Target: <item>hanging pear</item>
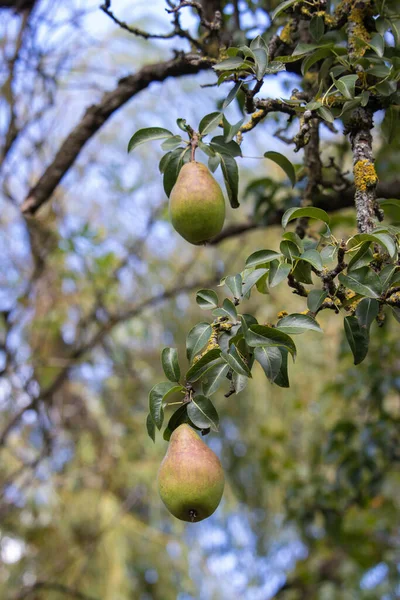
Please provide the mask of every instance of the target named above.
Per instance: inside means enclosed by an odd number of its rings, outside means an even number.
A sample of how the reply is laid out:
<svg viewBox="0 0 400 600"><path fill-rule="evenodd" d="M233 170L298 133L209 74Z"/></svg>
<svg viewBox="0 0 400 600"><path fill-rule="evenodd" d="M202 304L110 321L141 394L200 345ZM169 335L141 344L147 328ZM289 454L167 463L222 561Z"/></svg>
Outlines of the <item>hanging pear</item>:
<svg viewBox="0 0 400 600"><path fill-rule="evenodd" d="M219 505L224 490L224 475L220 461L213 451L205 444L194 430L188 424L181 424L171 435L167 452L160 466L158 477L158 484L160 496L169 511L180 520L192 522L200 521L210 516Z"/></svg>
<svg viewBox="0 0 400 600"><path fill-rule="evenodd" d="M169 209L171 222L176 231L187 241L196 245L206 242L221 232L225 218L225 201L221 188L205 165L195 161L183 165L170 195Z"/></svg>

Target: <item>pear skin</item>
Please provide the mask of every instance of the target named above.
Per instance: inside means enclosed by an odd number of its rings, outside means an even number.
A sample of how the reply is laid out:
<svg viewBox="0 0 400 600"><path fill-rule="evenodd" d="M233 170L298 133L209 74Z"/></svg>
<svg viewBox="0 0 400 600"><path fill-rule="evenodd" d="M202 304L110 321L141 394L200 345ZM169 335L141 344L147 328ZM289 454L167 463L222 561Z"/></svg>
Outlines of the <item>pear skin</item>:
<svg viewBox="0 0 400 600"><path fill-rule="evenodd" d="M176 231L186 240L195 245L207 242L221 232L225 218L225 201L221 188L208 169L204 164L193 161L183 165L170 195L169 208L171 222Z"/></svg>
<svg viewBox="0 0 400 600"><path fill-rule="evenodd" d="M194 430L188 424L181 424L171 435L167 452L160 466L158 474L158 484L160 496L165 505L172 515L181 520L191 522L198 522L210 516L219 505L224 490L224 474L220 461L213 451L205 444Z"/></svg>

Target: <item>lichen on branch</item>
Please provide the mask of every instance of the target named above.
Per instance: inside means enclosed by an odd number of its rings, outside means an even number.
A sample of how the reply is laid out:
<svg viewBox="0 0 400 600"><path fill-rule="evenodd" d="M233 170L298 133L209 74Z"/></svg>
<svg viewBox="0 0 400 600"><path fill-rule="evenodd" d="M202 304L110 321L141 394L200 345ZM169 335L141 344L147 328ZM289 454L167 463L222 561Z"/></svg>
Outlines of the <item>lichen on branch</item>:
<svg viewBox="0 0 400 600"><path fill-rule="evenodd" d="M373 115L371 111L366 108L359 107L355 109L347 127L346 131L349 135L353 154L353 168L355 188L355 200L358 230L362 233L367 233L373 230L375 224L376 204L376 187L378 180L374 165L371 130L373 126Z"/></svg>

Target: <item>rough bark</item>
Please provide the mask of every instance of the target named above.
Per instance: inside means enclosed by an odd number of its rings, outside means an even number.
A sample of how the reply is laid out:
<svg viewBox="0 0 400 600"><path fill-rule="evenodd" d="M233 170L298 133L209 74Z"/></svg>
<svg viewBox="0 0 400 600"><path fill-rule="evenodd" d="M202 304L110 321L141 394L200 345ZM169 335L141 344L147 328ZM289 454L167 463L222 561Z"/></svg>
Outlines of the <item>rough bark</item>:
<svg viewBox="0 0 400 600"><path fill-rule="evenodd" d="M368 233L373 229L375 224L376 202L376 187L378 181L374 166L374 160L372 148L372 139L371 130L373 126L373 117L372 112L365 108L360 107L355 110L347 129L352 147L353 155L353 167L355 186L355 194L354 199L356 207L358 230L362 233Z"/></svg>

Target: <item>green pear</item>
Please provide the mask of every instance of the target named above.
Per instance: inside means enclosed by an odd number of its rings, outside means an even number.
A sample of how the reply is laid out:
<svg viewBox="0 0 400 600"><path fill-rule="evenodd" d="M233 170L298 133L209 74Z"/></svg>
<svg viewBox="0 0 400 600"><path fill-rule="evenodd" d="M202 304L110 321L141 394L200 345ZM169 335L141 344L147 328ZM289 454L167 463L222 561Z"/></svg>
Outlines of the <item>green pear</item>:
<svg viewBox="0 0 400 600"><path fill-rule="evenodd" d="M210 516L219 505L224 490L224 474L220 461L213 451L204 443L196 432L188 424L181 424L171 435L167 452L160 466L158 477L158 484L160 496L169 511L180 520L192 522L200 521Z"/></svg>
<svg viewBox="0 0 400 600"><path fill-rule="evenodd" d="M193 161L183 165L170 195L169 209L171 222L176 231L187 241L196 245L206 242L221 232L225 218L225 201L221 188L204 164Z"/></svg>

